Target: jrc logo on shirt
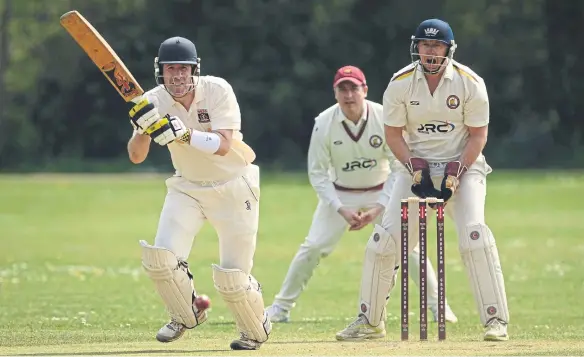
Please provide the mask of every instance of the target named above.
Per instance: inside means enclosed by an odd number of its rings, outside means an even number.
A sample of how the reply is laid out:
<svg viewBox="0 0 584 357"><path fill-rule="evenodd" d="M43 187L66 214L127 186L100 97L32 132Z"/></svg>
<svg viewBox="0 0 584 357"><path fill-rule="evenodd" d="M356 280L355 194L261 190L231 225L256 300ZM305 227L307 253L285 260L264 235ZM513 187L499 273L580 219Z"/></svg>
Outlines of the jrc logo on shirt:
<svg viewBox="0 0 584 357"><path fill-rule="evenodd" d="M359 159L349 162L348 161L342 169L343 171L348 172L354 171L360 169L371 169L377 166L377 162L375 159L359 158Z"/></svg>
<svg viewBox="0 0 584 357"><path fill-rule="evenodd" d="M434 120L429 123L421 124L419 125L418 130L417 128L418 133L424 134L437 133L449 133L455 129L455 125L449 122L443 121Z"/></svg>

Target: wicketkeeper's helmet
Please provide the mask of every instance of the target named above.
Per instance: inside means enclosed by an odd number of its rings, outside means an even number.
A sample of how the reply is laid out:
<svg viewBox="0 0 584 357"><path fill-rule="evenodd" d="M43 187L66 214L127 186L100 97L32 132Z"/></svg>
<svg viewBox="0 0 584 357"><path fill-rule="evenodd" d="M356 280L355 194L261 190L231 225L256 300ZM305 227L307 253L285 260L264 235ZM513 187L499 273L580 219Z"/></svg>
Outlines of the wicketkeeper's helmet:
<svg viewBox="0 0 584 357"><path fill-rule="evenodd" d="M452 59L457 46L456 45L453 32L449 24L443 20L437 19L429 19L420 23L415 32L411 37L410 53L412 61L413 62L419 61L420 57L419 58L418 42L422 40L436 40L445 43L448 47L446 57L436 56L438 60L442 60L442 65L444 66L448 65L447 59ZM438 73L442 68L442 66L440 68L429 73ZM419 66L423 70L425 70L423 66Z"/></svg>

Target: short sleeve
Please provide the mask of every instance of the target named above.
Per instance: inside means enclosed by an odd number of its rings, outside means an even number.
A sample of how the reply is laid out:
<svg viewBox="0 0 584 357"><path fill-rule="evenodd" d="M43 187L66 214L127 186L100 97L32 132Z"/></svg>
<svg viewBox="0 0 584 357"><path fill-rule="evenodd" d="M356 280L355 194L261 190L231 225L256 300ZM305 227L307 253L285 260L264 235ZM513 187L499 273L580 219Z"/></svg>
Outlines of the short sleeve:
<svg viewBox="0 0 584 357"><path fill-rule="evenodd" d="M390 82L383 95L383 118L385 126L398 127L402 127L406 125L407 121L407 114L402 87L399 82L394 82Z"/></svg>
<svg viewBox="0 0 584 357"><path fill-rule="evenodd" d="M464 106L463 110L464 124L470 127L482 127L489 124L489 103L488 96L484 80L480 79L476 82L473 82L474 85L470 88L470 94Z"/></svg>
<svg viewBox="0 0 584 357"><path fill-rule="evenodd" d="M234 92L231 86L225 80L220 84L215 86L212 90L212 96L214 97L211 102L213 104L209 109L209 115L211 119L211 125L213 130L228 129L237 130L241 130L241 115L239 106Z"/></svg>

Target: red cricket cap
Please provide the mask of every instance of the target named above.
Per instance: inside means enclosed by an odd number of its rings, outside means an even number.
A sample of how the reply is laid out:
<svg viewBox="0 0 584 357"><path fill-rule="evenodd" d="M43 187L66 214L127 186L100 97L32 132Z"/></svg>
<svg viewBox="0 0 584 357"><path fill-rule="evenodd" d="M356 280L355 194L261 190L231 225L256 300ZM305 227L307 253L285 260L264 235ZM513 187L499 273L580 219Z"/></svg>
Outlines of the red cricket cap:
<svg viewBox="0 0 584 357"><path fill-rule="evenodd" d="M344 81L350 81L358 85L366 85L366 79L364 74L360 68L353 66L344 66L337 70L333 83L333 87L336 87L340 83Z"/></svg>

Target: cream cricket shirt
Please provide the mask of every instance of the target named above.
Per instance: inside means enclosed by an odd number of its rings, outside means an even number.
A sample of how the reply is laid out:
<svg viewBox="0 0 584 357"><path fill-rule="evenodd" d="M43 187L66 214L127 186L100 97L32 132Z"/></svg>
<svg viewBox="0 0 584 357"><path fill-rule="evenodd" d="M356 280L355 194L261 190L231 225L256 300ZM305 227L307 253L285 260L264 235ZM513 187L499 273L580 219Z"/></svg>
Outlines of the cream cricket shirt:
<svg viewBox="0 0 584 357"><path fill-rule="evenodd" d="M363 116L356 125L347 119L341 110L339 105L335 104L318 115L315 121L308 153L308 171L310 181L320 199L329 204L336 210L342 206L335 189L334 184L347 188L360 189L373 187L384 183L387 179L390 171L389 162L393 157L385 143L383 121L383 107L379 104L367 100Z"/></svg>
<svg viewBox="0 0 584 357"><path fill-rule="evenodd" d="M222 181L229 180L242 173L243 169L256 158L253 150L242 141L241 126L241 116L239 106L232 88L224 79L211 76L201 76L195 91L195 99L188 111L181 104L175 101L162 85L148 91L145 95L159 110L160 115L170 114L179 117L187 127L200 131L206 131L222 129L234 129L231 151L224 156L204 153L189 145L185 144L172 143L168 145L173 165L177 176L181 176L191 181Z"/></svg>
<svg viewBox="0 0 584 357"><path fill-rule="evenodd" d="M413 156L422 158L432 163L439 163L457 160L461 154L469 138L468 127L481 127L489 124L489 103L486 87L483 79L467 67L455 61L450 61L438 86L433 95L430 94L427 83L422 72L416 69L416 64L412 64L402 69L393 76L383 96L384 125L396 127L405 127L407 133L406 140ZM486 162L482 153L478 157L477 162Z"/></svg>

